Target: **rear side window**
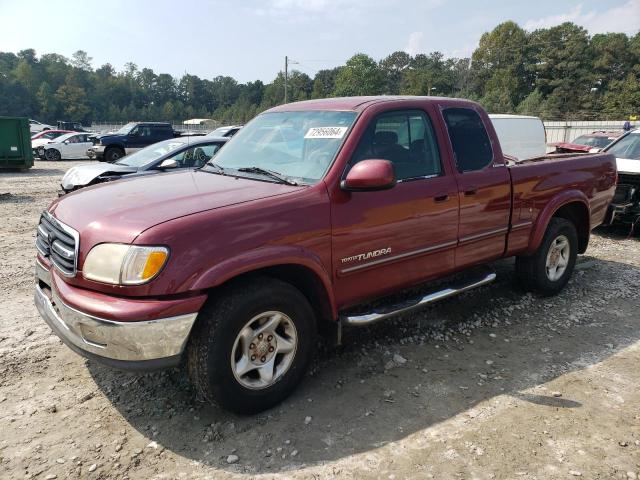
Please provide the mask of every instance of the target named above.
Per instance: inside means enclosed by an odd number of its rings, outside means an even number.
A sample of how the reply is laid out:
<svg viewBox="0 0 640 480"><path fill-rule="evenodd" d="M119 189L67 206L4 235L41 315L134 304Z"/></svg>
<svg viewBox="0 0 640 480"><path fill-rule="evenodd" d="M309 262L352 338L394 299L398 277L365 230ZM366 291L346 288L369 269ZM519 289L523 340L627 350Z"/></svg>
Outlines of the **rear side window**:
<svg viewBox="0 0 640 480"><path fill-rule="evenodd" d="M449 134L455 158L456 165L459 172L475 171L483 169L491 163L493 159L493 154L489 137L480 116L474 110L466 108L448 108L443 111L444 118Z"/></svg>

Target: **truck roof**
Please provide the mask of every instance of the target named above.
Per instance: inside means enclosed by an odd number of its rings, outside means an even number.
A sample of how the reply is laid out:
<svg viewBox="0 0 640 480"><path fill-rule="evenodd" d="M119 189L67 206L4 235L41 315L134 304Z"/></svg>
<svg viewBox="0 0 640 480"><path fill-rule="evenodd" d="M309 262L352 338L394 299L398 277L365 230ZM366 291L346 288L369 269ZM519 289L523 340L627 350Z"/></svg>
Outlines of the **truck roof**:
<svg viewBox="0 0 640 480"><path fill-rule="evenodd" d="M535 116L520 115L506 114L489 114L490 119L531 119L540 120L540 118Z"/></svg>
<svg viewBox="0 0 640 480"><path fill-rule="evenodd" d="M445 102L449 104L469 105L471 103L475 103L468 100L445 97L421 96L390 96L383 95L379 96L366 96L340 97L311 100L289 103L272 108L268 112L298 111L305 110L345 110L360 111L372 105L387 102L408 100L423 100Z"/></svg>

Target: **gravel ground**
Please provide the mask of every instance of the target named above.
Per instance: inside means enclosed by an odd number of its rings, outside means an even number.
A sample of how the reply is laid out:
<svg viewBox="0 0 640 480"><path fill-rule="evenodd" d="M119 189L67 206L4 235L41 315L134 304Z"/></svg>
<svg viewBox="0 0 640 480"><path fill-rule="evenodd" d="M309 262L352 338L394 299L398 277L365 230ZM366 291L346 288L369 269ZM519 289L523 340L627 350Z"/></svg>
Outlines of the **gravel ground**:
<svg viewBox="0 0 640 480"><path fill-rule="evenodd" d="M35 227L40 213L55 195L61 175L75 162L40 162L27 173L0 173L0 290L0 478L305 478L371 478L552 479L559 478L636 479L640 469L640 241L617 232L595 232L586 255L580 257L575 276L561 296L542 298L522 293L515 284L512 261L497 262L498 279L494 284L394 321L346 332L345 346L335 349L321 346L312 370L296 393L279 407L257 416L235 416L197 400L181 369L145 375L117 372L79 357L63 346L39 317L32 302Z"/></svg>

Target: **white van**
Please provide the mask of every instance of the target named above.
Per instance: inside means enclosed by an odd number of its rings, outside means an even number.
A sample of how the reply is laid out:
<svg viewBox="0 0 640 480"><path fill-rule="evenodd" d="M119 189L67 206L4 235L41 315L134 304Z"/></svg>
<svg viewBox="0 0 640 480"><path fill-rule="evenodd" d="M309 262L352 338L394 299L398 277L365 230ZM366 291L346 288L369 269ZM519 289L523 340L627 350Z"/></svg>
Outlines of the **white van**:
<svg viewBox="0 0 640 480"><path fill-rule="evenodd" d="M504 154L514 157L520 160L545 155L546 153L546 135L544 125L540 118L531 116L500 114L490 114L489 116L493 124L495 129Z"/></svg>

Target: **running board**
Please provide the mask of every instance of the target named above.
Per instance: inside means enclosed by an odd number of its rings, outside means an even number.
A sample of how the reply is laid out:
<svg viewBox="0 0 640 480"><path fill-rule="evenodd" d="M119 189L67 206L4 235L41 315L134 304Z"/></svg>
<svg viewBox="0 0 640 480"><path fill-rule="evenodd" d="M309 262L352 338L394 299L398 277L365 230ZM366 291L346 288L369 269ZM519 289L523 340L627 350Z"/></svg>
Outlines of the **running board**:
<svg viewBox="0 0 640 480"><path fill-rule="evenodd" d="M427 305L456 295L469 290L485 285L494 281L497 276L493 271L489 273L485 273L480 277L475 277L471 280L466 282L462 281L441 290L434 291L423 296L417 297L403 301L399 303L388 305L375 309L371 312L340 315L341 324L353 326L360 326L367 325L417 309Z"/></svg>

